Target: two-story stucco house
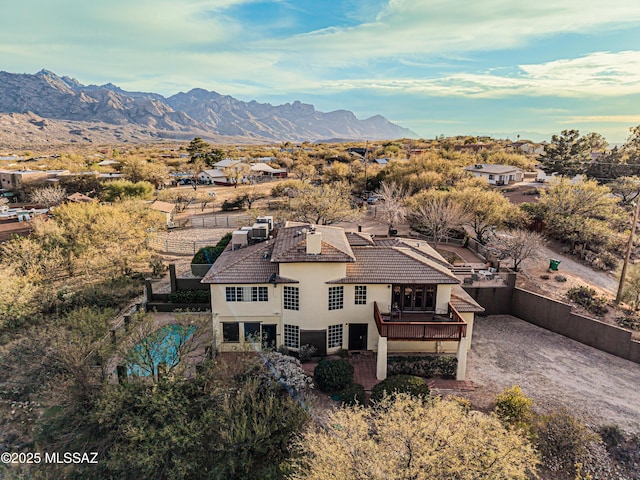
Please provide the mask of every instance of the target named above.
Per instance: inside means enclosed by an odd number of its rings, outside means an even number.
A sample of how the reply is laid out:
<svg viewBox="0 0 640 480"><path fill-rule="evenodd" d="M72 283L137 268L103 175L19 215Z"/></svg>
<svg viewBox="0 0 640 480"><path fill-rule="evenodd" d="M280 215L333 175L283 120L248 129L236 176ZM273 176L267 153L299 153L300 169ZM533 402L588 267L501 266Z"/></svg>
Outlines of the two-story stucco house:
<svg viewBox="0 0 640 480"><path fill-rule="evenodd" d="M474 313L484 311L460 286L460 282L450 270L451 265L425 242L399 238L377 238L361 233L344 232L343 228L289 223L273 232L273 239L234 250L233 242L214 264L201 282L211 284L213 326L218 351L234 351L257 337L276 347L283 345L294 350L305 344L314 345L320 354L333 353L342 348L352 350L372 350L377 352L377 375L380 380L386 378L387 353L454 353L458 359L457 379L464 379L467 355L473 328Z"/></svg>

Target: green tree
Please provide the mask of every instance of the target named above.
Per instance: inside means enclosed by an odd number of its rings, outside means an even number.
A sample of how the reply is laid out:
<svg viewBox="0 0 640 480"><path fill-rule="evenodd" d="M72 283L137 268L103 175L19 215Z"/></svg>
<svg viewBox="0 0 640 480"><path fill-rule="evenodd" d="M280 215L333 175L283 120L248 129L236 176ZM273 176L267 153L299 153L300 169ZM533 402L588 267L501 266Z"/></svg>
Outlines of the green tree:
<svg viewBox="0 0 640 480"><path fill-rule="evenodd" d="M352 406L331 411L323 428L313 425L307 430L299 443L301 457L291 478L314 480L343 479L392 480L408 479L425 480L435 478L442 480L508 480L528 479L530 474L535 475L538 459L534 449L527 439L518 432L506 429L497 418L478 412L467 412L456 402L435 399L430 401L400 394L392 397L386 397L374 408Z"/></svg>
<svg viewBox="0 0 640 480"><path fill-rule="evenodd" d="M108 202L120 201L128 199L140 199L147 200L152 198L155 190L153 185L146 181L142 181L134 182L126 180L114 180L105 183L100 194L101 198Z"/></svg>
<svg viewBox="0 0 640 480"><path fill-rule="evenodd" d="M54 465L45 473L51 478L85 479L94 478L116 478L124 480L159 479L219 480L234 479L279 479L284 477L286 462L291 454L290 443L308 420L307 412L298 401L282 390L278 382L270 383L247 378L247 373L266 368L255 356L236 358L233 365L217 361L204 365L199 375L190 379L166 377L158 383L132 382L119 385L105 385L98 391L89 407L80 408L68 401L41 421L39 444L43 449L59 449L63 451L97 451L100 460L98 465Z"/></svg>
<svg viewBox="0 0 640 480"><path fill-rule="evenodd" d="M592 180L573 182L568 179L558 179L550 182L549 187L541 191L539 204L545 213L546 232L549 236L571 244L574 251L578 246L583 250L611 249L620 240L616 238L616 231L623 226L626 221L626 216L618 205L619 199L612 195L610 189L606 186L602 186Z"/></svg>
<svg viewBox="0 0 640 480"><path fill-rule="evenodd" d="M543 165L543 170L547 173L557 173L562 175L573 176L584 173L586 168L586 164L590 159L591 147L588 140L580 136L579 131L573 129L571 130L564 130L558 135L553 135L550 143L546 144L544 148L544 153L542 157Z"/></svg>
<svg viewBox="0 0 640 480"><path fill-rule="evenodd" d="M457 202L468 215L468 219L467 224L473 229L476 239L479 243L484 244L488 241L490 232L505 225L512 215L514 215L515 208L500 192L479 187L467 187L455 192L454 197Z"/></svg>

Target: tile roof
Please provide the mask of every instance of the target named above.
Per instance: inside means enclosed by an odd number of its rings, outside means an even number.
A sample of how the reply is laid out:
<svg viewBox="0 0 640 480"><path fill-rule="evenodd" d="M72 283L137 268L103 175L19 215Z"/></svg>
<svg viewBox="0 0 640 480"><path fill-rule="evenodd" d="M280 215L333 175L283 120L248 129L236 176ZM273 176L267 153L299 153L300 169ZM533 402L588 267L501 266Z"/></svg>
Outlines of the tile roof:
<svg viewBox="0 0 640 480"><path fill-rule="evenodd" d="M453 266L439 253L429 245L427 241L416 239L411 239L399 237L394 237L392 238L374 238L375 246L401 247L407 247L416 252L449 269Z"/></svg>
<svg viewBox="0 0 640 480"><path fill-rule="evenodd" d="M369 234L358 232L359 233L353 232L345 232L346 237L348 241L351 246L374 246L374 241L371 235Z"/></svg>
<svg viewBox="0 0 640 480"><path fill-rule="evenodd" d="M459 280L444 266L425 256L406 247L392 246L376 246L372 247L354 247L356 262L347 264L347 276L329 283L366 283L370 284L407 283L446 284L458 284Z"/></svg>
<svg viewBox="0 0 640 480"><path fill-rule="evenodd" d="M307 255L306 250L306 230L310 230L312 226L308 224L287 222L284 227L279 229L275 238L271 261L280 263L289 262L352 262L356 259L342 227L314 226L316 231L322 234L321 254L317 255Z"/></svg>
<svg viewBox="0 0 640 480"><path fill-rule="evenodd" d="M486 310L481 306L459 285L455 285L452 289L451 297L450 298L450 302L457 311L461 313L468 312L483 312Z"/></svg>
<svg viewBox="0 0 640 480"><path fill-rule="evenodd" d="M235 284L272 283L275 275L275 281L279 283L298 283L297 281L284 278L278 275L278 264L271 262L271 254L273 246L263 242L250 246L234 250L229 246L218 258L209 271L203 278L201 283L214 284Z"/></svg>

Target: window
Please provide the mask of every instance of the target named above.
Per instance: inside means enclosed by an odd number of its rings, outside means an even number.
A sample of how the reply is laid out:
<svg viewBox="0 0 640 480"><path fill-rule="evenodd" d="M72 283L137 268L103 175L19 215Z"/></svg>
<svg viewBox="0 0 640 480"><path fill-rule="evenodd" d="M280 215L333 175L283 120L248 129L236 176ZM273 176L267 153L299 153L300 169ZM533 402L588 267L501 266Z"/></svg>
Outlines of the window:
<svg viewBox="0 0 640 480"><path fill-rule="evenodd" d="M244 322L244 332L245 340L252 342L261 342L261 326L259 322Z"/></svg>
<svg viewBox="0 0 640 480"><path fill-rule="evenodd" d="M328 342L328 348L342 348L343 332L343 328L342 323L338 325L332 325L328 327L328 336L327 334Z"/></svg>
<svg viewBox="0 0 640 480"><path fill-rule="evenodd" d="M223 341L228 342L239 342L239 324L235 322L234 323L230 323L222 322L223 330Z"/></svg>
<svg viewBox="0 0 640 480"><path fill-rule="evenodd" d="M268 287L226 287L226 302L264 302L268 301Z"/></svg>
<svg viewBox="0 0 640 480"><path fill-rule="evenodd" d="M291 310L299 310L299 287L294 287L284 286L283 297L284 309Z"/></svg>
<svg viewBox="0 0 640 480"><path fill-rule="evenodd" d="M284 346L291 348L299 348L299 327L297 326L284 324Z"/></svg>
<svg viewBox="0 0 640 480"><path fill-rule="evenodd" d="M492 180L494 179L494 175L492 174L490 174L488 178L490 179L488 180Z"/></svg>
<svg viewBox="0 0 640 480"><path fill-rule="evenodd" d="M358 305L366 305L367 301L367 287L365 286L357 286L356 284L355 289L355 304Z"/></svg>
<svg viewBox="0 0 640 480"><path fill-rule="evenodd" d="M329 287L328 305L328 309L330 310L343 309L343 291L344 289L342 285L338 287Z"/></svg>

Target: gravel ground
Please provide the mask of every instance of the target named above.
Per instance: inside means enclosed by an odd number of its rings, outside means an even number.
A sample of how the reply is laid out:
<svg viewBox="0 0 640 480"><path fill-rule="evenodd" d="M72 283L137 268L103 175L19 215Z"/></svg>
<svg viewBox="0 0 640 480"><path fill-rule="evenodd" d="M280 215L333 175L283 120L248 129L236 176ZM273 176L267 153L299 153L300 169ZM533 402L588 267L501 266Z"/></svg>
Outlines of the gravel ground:
<svg viewBox="0 0 640 480"><path fill-rule="evenodd" d="M526 394L534 399L540 412L564 407L583 417L585 421L593 425L617 424L626 431L640 433L640 365L608 354L507 315L497 315L477 318L474 326L472 348L468 357L467 378L480 387L468 395L475 404L481 407L490 408L495 395L504 388L514 385L520 385Z"/></svg>

